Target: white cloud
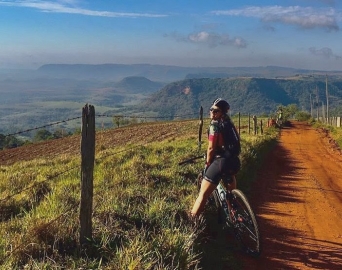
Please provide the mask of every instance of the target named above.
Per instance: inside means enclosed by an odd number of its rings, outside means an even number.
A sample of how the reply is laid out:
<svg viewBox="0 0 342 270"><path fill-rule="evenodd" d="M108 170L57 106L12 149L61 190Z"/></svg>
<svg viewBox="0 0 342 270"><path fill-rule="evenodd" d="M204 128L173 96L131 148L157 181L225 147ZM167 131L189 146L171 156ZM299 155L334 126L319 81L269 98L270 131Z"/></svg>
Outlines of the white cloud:
<svg viewBox="0 0 342 270"><path fill-rule="evenodd" d="M301 28L309 29L312 28L321 28L326 29L330 31L338 31L339 29L337 22L342 20L342 13L338 11L333 8L327 8L315 9L311 7L289 6L290 7L276 6L271 6L263 7L252 6L241 9L223 10L212 11L212 13L218 15L233 16L237 16L252 17L259 18L261 21L270 23L271 22L295 25Z"/></svg>
<svg viewBox="0 0 342 270"><path fill-rule="evenodd" d="M247 43L243 38L239 37L230 38L228 34L220 34L211 32L211 33L205 31L201 31L201 32L192 33L186 36L178 34L179 33L173 33L170 35L164 35L167 37L172 37L178 41L183 42L202 44L206 45L211 48L214 48L218 46L232 46L240 48L244 48L247 47Z"/></svg>
<svg viewBox="0 0 342 270"><path fill-rule="evenodd" d="M336 58L334 59L338 60L342 59L342 56L335 55L332 50L331 48L326 47L319 49L314 48L316 47L311 47L310 49L309 47L309 52L314 55L316 56L320 56L328 59L332 58Z"/></svg>
<svg viewBox="0 0 342 270"><path fill-rule="evenodd" d="M19 0L12 1L0 0L0 5L7 6L11 6L31 8L39 10L42 12L61 13L77 14L89 16L110 17L128 17L132 18L143 17L166 17L167 15L160 14L138 13L126 13L122 12L102 11L98 11L79 8L75 5L80 1L74 0L61 0L57 2L48 1L30 0L27 1Z"/></svg>

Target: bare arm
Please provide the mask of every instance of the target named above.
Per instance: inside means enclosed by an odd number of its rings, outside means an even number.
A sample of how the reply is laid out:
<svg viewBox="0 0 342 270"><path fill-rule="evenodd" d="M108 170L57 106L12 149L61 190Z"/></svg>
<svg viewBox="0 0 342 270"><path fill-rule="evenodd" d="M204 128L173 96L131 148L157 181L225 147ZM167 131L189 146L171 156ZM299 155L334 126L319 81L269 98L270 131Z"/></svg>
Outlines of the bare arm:
<svg viewBox="0 0 342 270"><path fill-rule="evenodd" d="M215 150L217 142L217 135L215 136L211 136L213 137L209 138L208 147L207 149L206 164L210 165L209 164L213 161L215 153Z"/></svg>

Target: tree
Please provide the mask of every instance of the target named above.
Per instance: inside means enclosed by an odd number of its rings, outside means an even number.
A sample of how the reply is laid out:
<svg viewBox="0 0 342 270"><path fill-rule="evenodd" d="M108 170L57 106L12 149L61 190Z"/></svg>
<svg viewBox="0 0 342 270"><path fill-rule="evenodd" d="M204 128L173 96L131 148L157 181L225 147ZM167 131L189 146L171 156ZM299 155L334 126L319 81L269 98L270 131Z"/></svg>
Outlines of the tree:
<svg viewBox="0 0 342 270"><path fill-rule="evenodd" d="M119 128L122 123L123 119L123 116L114 116L113 119L114 126L115 125Z"/></svg>
<svg viewBox="0 0 342 270"><path fill-rule="evenodd" d="M19 139L14 136L6 136L2 134L0 134L0 149L13 148L23 145L25 143L24 141Z"/></svg>
<svg viewBox="0 0 342 270"><path fill-rule="evenodd" d="M59 128L61 129L56 129L53 134L53 137L57 139L58 138L62 138L70 135L72 134L69 130L68 133L65 129Z"/></svg>
<svg viewBox="0 0 342 270"><path fill-rule="evenodd" d="M2 134L0 134L0 149L3 149L5 144L5 136Z"/></svg>
<svg viewBox="0 0 342 270"><path fill-rule="evenodd" d="M281 105L279 106L278 106L276 111L278 112L281 108L283 116L283 122L285 122L292 118L294 118L297 112L299 112L298 106L295 104L290 104L286 106Z"/></svg>
<svg viewBox="0 0 342 270"><path fill-rule="evenodd" d="M302 111L298 111L295 116L298 121L307 121L311 118L311 114L307 112Z"/></svg>
<svg viewBox="0 0 342 270"><path fill-rule="evenodd" d="M285 113L286 119L293 118L297 112L299 112L298 106L295 104L291 104L287 105L284 109L285 109L284 115Z"/></svg>
<svg viewBox="0 0 342 270"><path fill-rule="evenodd" d="M54 138L53 134L47 130L43 129L42 129L38 131L37 132L35 135L33 140L36 141L43 141L48 140Z"/></svg>

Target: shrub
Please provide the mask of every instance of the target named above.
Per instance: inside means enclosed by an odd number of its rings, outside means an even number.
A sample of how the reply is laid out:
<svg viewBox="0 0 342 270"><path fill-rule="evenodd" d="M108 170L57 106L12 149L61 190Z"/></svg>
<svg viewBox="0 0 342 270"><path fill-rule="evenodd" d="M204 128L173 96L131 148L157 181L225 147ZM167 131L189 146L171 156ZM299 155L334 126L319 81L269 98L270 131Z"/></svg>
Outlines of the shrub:
<svg viewBox="0 0 342 270"><path fill-rule="evenodd" d="M308 113L303 111L300 111L295 114L295 118L299 121L308 121L311 117L312 116Z"/></svg>

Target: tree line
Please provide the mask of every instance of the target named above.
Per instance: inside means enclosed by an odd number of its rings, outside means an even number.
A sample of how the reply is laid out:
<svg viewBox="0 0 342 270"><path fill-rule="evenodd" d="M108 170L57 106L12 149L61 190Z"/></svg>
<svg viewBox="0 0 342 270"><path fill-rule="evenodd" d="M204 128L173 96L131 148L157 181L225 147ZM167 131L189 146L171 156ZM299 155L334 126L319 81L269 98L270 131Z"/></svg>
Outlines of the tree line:
<svg viewBox="0 0 342 270"><path fill-rule="evenodd" d="M14 148L27 144L54 139L62 138L67 136L76 135L81 133L81 128L76 128L73 132L69 130L61 129L60 128L53 131L52 132L46 129L40 129L33 135L31 140L27 139L22 139L16 136L12 135L5 135L0 133L0 150ZM123 116L114 116L112 120L114 129L116 127L118 128L124 126L137 124L143 121L139 121L137 117L132 117L128 119Z"/></svg>
<svg viewBox="0 0 342 270"><path fill-rule="evenodd" d="M43 141L52 139L56 139L64 137L69 136L76 133L80 133L80 131L75 131L75 133L70 132L70 131L66 132L66 131L62 129L58 129L53 132L51 132L48 130L44 129L40 129L34 135L32 140L25 139L21 139L13 135L8 135L0 134L0 150L5 149L14 148L27 144L35 142Z"/></svg>
<svg viewBox="0 0 342 270"><path fill-rule="evenodd" d="M64 129L57 129L52 132L46 129L41 129L36 132L33 136L32 140L25 139L21 139L13 135L8 135L0 134L0 150L4 149L15 148L27 144L54 139L62 138L67 136L76 135L81 133L81 129L78 128L73 131L75 132L67 131ZM298 106L295 104L290 104L286 106L279 105L276 109L274 113L269 116L271 118L276 119L277 115L277 111L281 108L283 112L284 123L285 122L290 119L296 119L300 121L304 121L308 120L312 117L309 112L299 110ZM137 124L142 121L137 118L139 117L132 117L128 119L123 116L113 116L112 122L114 128L118 128L124 126Z"/></svg>

